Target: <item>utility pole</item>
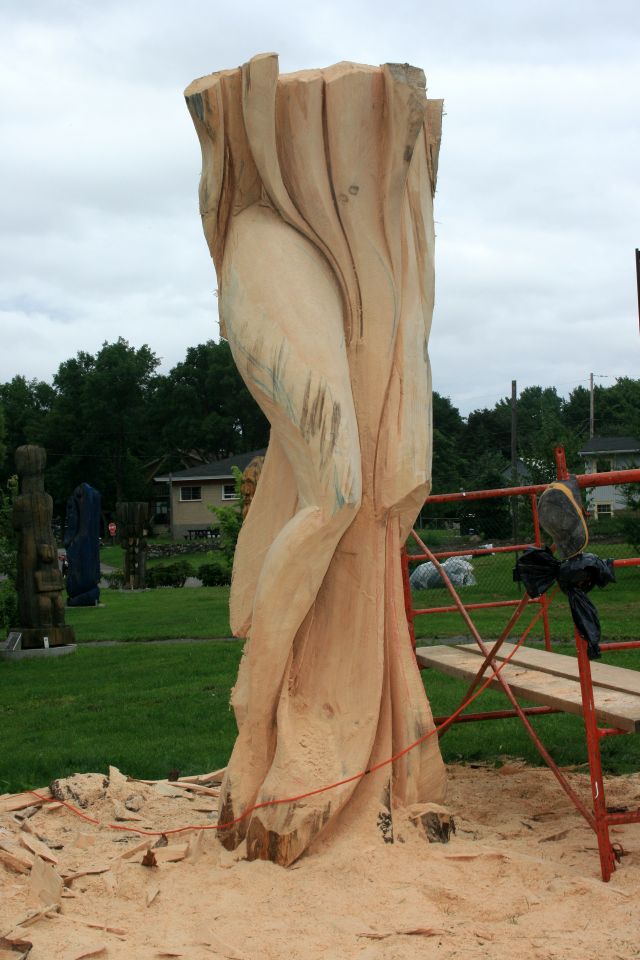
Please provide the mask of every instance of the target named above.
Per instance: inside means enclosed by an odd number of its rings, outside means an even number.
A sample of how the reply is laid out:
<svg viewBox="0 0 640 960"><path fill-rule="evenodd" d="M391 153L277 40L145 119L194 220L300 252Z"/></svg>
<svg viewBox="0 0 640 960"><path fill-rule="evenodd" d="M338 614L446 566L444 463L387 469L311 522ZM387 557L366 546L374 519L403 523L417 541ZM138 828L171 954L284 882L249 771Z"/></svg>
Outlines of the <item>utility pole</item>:
<svg viewBox="0 0 640 960"><path fill-rule="evenodd" d="M639 325L640 327L640 249L636 248L635 252L636 268L637 285L638 301L638 305Z"/></svg>
<svg viewBox="0 0 640 960"><path fill-rule="evenodd" d="M590 402L589 425L589 437L593 439L594 433L594 374L590 372Z"/></svg>
<svg viewBox="0 0 640 960"><path fill-rule="evenodd" d="M517 381L512 379L511 390L511 459L512 485L517 487L518 483L517 456ZM513 539L517 543L518 535L518 522L517 497L512 497L512 521Z"/></svg>

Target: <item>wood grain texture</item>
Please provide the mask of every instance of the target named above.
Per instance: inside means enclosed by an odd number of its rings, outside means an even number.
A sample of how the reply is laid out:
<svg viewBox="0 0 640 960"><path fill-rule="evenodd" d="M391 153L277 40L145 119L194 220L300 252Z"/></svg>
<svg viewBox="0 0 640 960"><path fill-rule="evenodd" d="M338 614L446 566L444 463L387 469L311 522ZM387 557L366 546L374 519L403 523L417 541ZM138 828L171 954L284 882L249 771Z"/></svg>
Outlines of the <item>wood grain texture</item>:
<svg viewBox="0 0 640 960"><path fill-rule="evenodd" d="M279 77L277 57L267 53L238 68L198 79L184 92L203 152L200 204L204 231L218 276L220 323L245 383L271 423L271 438L259 484L239 537L231 594L231 621L234 634L248 638L232 700L240 730L221 789L220 822L228 821L256 803L303 794L370 768L433 729L433 720L410 645L403 600L399 549L431 487L431 387L427 345L433 305L433 202L441 123L441 101L427 101L423 72L407 65L365 66L349 63ZM443 799L446 779L435 736L397 762L363 779L300 801L264 808L223 834L223 843L233 848L246 837L249 857L292 863L320 833L332 829L349 812L375 825L380 812L402 805Z"/></svg>
<svg viewBox="0 0 640 960"><path fill-rule="evenodd" d="M501 675L509 684L514 694L535 703L550 706L574 714L582 715L582 701L580 685L578 680L511 661L502 668ZM640 696L606 687L597 686L594 679L594 700L597 718L600 722L631 732L640 732ZM418 664L423 668L430 667L451 676L473 680L482 661L472 650L461 647L435 646L418 648L417 653ZM497 689L500 683L494 679L490 686Z"/></svg>
<svg viewBox="0 0 640 960"><path fill-rule="evenodd" d="M522 646L516 653L511 662L558 676L579 680L579 671L578 662L575 657ZM630 693L640 696L640 671L592 661L590 667L594 686ZM504 643L494 658L500 661L506 659L514 649L514 644ZM473 652L481 653L476 645L466 644L460 648Z"/></svg>

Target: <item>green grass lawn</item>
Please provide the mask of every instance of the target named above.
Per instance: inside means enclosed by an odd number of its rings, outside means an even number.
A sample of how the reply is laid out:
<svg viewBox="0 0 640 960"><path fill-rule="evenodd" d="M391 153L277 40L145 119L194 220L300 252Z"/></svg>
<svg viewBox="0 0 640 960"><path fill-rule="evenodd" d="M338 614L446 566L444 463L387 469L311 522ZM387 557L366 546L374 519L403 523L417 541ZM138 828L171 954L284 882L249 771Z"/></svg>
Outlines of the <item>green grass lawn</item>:
<svg viewBox="0 0 640 960"><path fill-rule="evenodd" d="M171 557L158 557L147 560L147 566L154 566L158 564L167 564L179 560L186 560L191 566L193 571L193 575L196 575L198 567L208 561L212 555L220 556L220 551L210 551L206 553L197 552L182 554ZM122 570L124 567L124 552L120 546L103 546L100 550L100 563Z"/></svg>
<svg viewBox="0 0 640 960"><path fill-rule="evenodd" d="M162 778L175 769L186 775L225 765L235 739L235 723L229 707L230 690L235 680L242 646L239 642L202 644L140 644L103 648L81 648L73 655L49 661L0 662L0 722L4 743L0 758L0 793L45 785L54 777L77 772L105 772L111 763L132 776ZM511 720L454 726L441 741L445 761L502 763L508 757L520 757L537 764L541 761L518 720ZM554 757L562 764L581 764L587 759L581 718L561 714L532 720ZM621 736L606 739L602 746L604 769L611 774L640 770L640 736ZM464 694L467 684L428 670L423 675L435 715L452 713ZM640 669L640 650L607 655L607 662ZM507 702L499 693L483 693L473 709L503 708Z"/></svg>
<svg viewBox="0 0 640 960"><path fill-rule="evenodd" d="M0 662L0 721L3 743L0 753L0 793L45 785L54 777L77 772L106 771L111 763L131 775L148 778L166 777L175 768L186 774L216 769L226 763L237 731L229 703L230 689L235 680L242 646L237 642L227 644L188 644L132 645L104 648L79 648L75 654L48 661L25 660L14 663Z"/></svg>
<svg viewBox="0 0 640 960"><path fill-rule="evenodd" d="M231 636L228 618L228 587L174 589L166 588L134 593L125 591L103 590L101 596L102 608L67 608L67 621L75 627L78 643L96 640L142 640ZM636 638L640 635L640 567L617 569L617 582L604 589L593 591L592 596L599 610L605 639ZM461 588L460 594L465 603L520 598L520 586L512 582L513 556L499 554L475 559L474 565L478 586ZM436 642L442 638L468 635L458 613L422 615L416 619L416 635L424 642ZM567 601L560 593L551 605L550 616L552 635L555 642L572 643L573 629ZM512 612L507 608L473 612L473 619L484 637L498 636ZM449 605L451 600L446 590L414 591L415 607ZM631 548L622 543L598 549L603 556L630 556ZM531 634L532 639L542 640L542 625L540 620ZM520 622L525 625L538 608L533 605Z"/></svg>
<svg viewBox="0 0 640 960"><path fill-rule="evenodd" d="M228 609L229 587L200 587L196 588L162 588L137 592L110 590L101 591L101 607L66 608L66 621L74 627L77 642L104 640L134 641L162 639L230 637Z"/></svg>

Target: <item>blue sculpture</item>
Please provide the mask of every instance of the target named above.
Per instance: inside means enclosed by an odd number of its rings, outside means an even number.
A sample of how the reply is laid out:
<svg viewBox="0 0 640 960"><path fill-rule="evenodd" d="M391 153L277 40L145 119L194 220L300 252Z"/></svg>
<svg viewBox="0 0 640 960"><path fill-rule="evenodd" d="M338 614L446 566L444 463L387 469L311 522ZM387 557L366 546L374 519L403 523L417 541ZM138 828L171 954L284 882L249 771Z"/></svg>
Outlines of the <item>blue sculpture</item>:
<svg viewBox="0 0 640 960"><path fill-rule="evenodd" d="M99 601L100 560L99 549L99 535L101 512L101 494L87 483L81 483L74 491L67 503L64 538L68 567L66 575L67 605L72 606L90 606L97 605Z"/></svg>

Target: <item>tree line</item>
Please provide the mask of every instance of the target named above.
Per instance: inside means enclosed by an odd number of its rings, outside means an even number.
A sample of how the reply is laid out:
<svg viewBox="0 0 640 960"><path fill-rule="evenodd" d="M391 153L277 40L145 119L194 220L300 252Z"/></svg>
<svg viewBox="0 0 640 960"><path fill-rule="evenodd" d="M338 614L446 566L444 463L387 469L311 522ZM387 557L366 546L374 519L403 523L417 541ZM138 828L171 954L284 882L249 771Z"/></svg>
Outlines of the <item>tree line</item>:
<svg viewBox="0 0 640 960"><path fill-rule="evenodd" d="M111 511L117 500L147 499L153 495L153 475L181 469L198 459L204 462L267 446L269 425L238 374L227 341L205 343L189 348L184 359L166 374L158 373L159 359L147 344L137 348L122 338L104 345L94 354L83 351L61 364L51 383L27 379L19 373L0 387L0 479L3 491L14 470L14 448L24 443L39 443L48 450L47 485L60 515L73 488L83 480L100 490L106 511ZM506 397L490 408L477 409L464 418L449 398L433 393L433 492L506 486L511 484L511 399ZM532 482L543 482L554 477L553 445L563 443L570 467L580 471L582 467L577 454L589 433L589 389L579 385L565 398L553 386L525 388L517 399L517 452ZM620 378L610 386L595 386L595 427L597 435L640 435L640 379Z"/></svg>

